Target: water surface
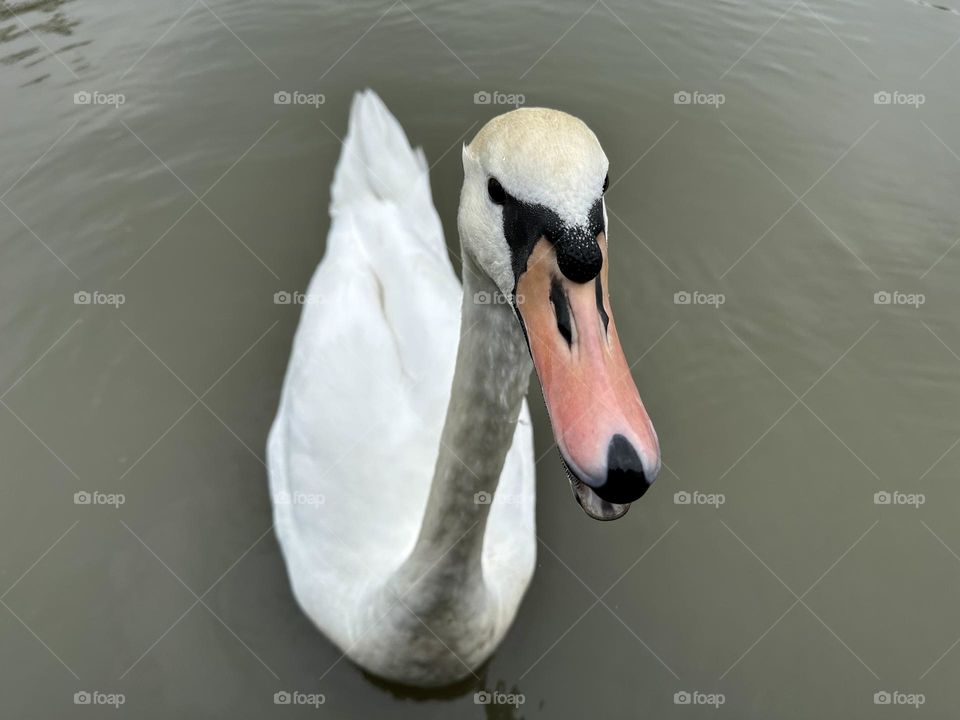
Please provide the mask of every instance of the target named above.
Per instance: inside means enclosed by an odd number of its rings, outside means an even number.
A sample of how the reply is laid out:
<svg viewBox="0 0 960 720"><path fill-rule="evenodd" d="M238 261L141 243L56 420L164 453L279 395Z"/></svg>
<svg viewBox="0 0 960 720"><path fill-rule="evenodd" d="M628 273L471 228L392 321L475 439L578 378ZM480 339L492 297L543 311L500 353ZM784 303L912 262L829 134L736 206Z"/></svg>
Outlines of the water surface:
<svg viewBox="0 0 960 720"><path fill-rule="evenodd" d="M955 8L905 0L665 2L393 3L48 0L0 3L0 252L0 449L6 469L0 497L0 695L9 717L101 717L104 710L73 705L78 690L124 694L117 717L188 717L469 718L863 718L876 717L875 692L923 693L923 717L952 718L960 696L960 527L956 521L960 464L960 301L957 196L960 185L960 21ZM272 530L262 455L300 309L273 303L274 293L302 291L324 250L330 184L353 91L374 87L430 159L435 199L453 251L462 143L503 106L474 103L475 92L499 92L576 113L597 132L611 160L610 219L612 295L624 348L662 442L667 467L654 489L617 524L593 523L573 504L538 393L531 393L538 453L539 568L513 628L478 680L445 693L405 694L365 676L317 633L295 606ZM274 692L294 690L326 696L321 708L275 707ZM474 691L523 693L519 709L474 704ZM323 93L320 107L275 105L275 92ZM722 693L718 709L675 704L677 692ZM122 506L76 505L75 492L122 493ZM923 494L921 506L875 504L876 492ZM76 292L121 296L114 305L76 304ZM123 94L110 104L75 103L75 93ZM677 93L722 94L713 105L676 102ZM723 497L723 505L683 504L679 492Z"/></svg>

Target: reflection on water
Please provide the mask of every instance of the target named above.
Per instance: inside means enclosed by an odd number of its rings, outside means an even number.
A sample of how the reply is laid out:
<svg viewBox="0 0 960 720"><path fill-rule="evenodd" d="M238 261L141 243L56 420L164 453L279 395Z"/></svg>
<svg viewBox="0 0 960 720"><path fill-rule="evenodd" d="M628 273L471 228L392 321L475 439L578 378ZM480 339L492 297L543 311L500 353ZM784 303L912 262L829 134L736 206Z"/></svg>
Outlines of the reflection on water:
<svg viewBox="0 0 960 720"><path fill-rule="evenodd" d="M362 675L371 685L387 692L392 697L399 700L426 701L451 700L461 698L470 700L484 711L486 720L525 720L523 712L527 703L527 698L516 683L508 685L504 680L497 680L492 686L488 680L490 660L475 671L476 677L470 676L456 683L440 688L418 688L399 685L362 671Z"/></svg>
<svg viewBox="0 0 960 720"><path fill-rule="evenodd" d="M521 693L516 685L512 685L508 690L504 681L498 681L493 688L485 688L475 694L474 699L475 703L482 704L485 710L487 720L524 720L525 716L522 714L527 697Z"/></svg>
<svg viewBox="0 0 960 720"><path fill-rule="evenodd" d="M489 660L474 673L480 677L469 676L458 682L439 688L420 688L402 685L391 682L361 670L363 677L374 686L388 693L396 699L418 701L442 699L452 699L466 697L484 688L489 667Z"/></svg>

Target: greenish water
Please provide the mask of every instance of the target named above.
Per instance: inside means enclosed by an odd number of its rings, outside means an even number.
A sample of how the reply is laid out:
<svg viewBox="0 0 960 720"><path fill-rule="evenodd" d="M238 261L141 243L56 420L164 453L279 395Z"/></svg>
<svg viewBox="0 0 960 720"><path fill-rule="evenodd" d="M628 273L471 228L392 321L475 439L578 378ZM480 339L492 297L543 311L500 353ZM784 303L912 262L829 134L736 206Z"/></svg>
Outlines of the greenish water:
<svg viewBox="0 0 960 720"><path fill-rule="evenodd" d="M960 18L955 11L903 0L824 2L693 2L359 3L51 0L0 4L0 457L0 695L5 717L644 718L865 718L914 712L876 706L874 698L924 702L916 717L954 718L960 669L960 487L960 355L957 192L960 187ZM365 676L319 635L295 606L273 534L262 458L299 309L273 303L274 293L302 291L323 251L330 183L354 90L375 88L430 160L435 199L452 248L461 171L458 146L504 106L474 103L476 92L501 93L576 113L597 132L611 161L610 222L612 298L625 351L660 436L667 468L655 487L621 522L600 525L586 518L569 495L538 392L531 393L538 455L539 568L513 628L477 682L442 693L407 694ZM122 693L120 709L74 704L74 692ZM520 707L474 704L474 693L485 689L523 695ZM274 693L323 693L322 706L277 706ZM320 105L276 105L279 90L324 94ZM76 505L77 492L101 493Z"/></svg>

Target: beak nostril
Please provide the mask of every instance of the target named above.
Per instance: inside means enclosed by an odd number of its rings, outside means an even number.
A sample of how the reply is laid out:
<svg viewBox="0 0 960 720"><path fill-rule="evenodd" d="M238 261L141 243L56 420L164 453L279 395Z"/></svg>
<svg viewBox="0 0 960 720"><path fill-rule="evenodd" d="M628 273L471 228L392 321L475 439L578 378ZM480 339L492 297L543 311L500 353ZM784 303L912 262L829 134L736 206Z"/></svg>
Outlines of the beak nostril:
<svg viewBox="0 0 960 720"><path fill-rule="evenodd" d="M554 278L551 283L550 294L550 300L553 306L558 330L566 342L568 349L572 344L572 329L571 324L569 302L558 279Z"/></svg>
<svg viewBox="0 0 960 720"><path fill-rule="evenodd" d="M603 299L603 293L602 278L598 276L595 283L595 288L597 308L603 325L604 331L607 332L609 325L609 317L604 306Z"/></svg>

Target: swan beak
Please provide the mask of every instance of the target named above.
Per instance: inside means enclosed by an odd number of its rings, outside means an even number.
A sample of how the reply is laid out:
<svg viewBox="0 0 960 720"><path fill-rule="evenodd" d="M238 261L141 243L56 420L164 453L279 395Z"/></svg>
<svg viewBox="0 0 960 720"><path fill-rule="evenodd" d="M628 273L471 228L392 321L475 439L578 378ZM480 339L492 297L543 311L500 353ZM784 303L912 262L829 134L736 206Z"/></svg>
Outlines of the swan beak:
<svg viewBox="0 0 960 720"><path fill-rule="evenodd" d="M515 305L525 332L560 452L576 499L589 516L599 520L614 520L627 512L630 503L642 497L660 470L660 452L657 436L639 395L621 347L609 301L606 233L601 232L596 238L602 257L599 273L585 281L581 274L575 282L563 273L554 245L543 238L537 243L516 286Z"/></svg>

